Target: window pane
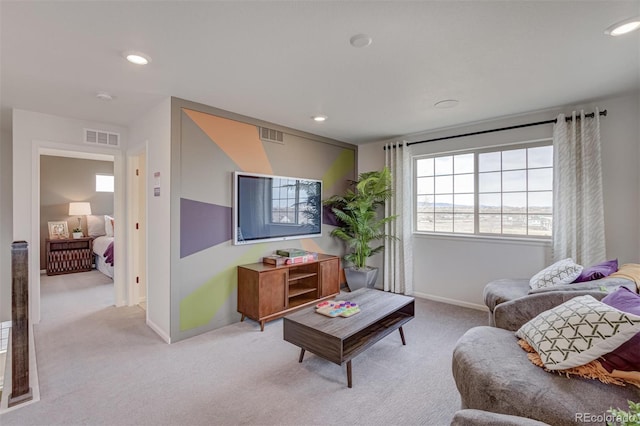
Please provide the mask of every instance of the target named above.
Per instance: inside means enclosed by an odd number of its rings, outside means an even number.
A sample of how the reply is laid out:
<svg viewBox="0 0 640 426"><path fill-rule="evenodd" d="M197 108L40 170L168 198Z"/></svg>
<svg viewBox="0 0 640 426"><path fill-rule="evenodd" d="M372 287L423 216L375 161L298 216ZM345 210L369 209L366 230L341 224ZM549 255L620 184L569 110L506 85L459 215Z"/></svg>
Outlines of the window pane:
<svg viewBox="0 0 640 426"><path fill-rule="evenodd" d="M435 179L435 194L452 193L453 191L453 175L447 176L437 176Z"/></svg>
<svg viewBox="0 0 640 426"><path fill-rule="evenodd" d="M526 212L527 193L522 192L520 193L507 193L503 194L503 214L512 213L518 213L522 214Z"/></svg>
<svg viewBox="0 0 640 426"><path fill-rule="evenodd" d="M435 213L435 232L453 232L453 214Z"/></svg>
<svg viewBox="0 0 640 426"><path fill-rule="evenodd" d="M553 174L551 168L544 168L540 169L528 170L528 191L547 190L552 190L553 182Z"/></svg>
<svg viewBox="0 0 640 426"><path fill-rule="evenodd" d="M526 149L520 149L518 150L511 150L502 152L502 170L526 169Z"/></svg>
<svg viewBox="0 0 640 426"><path fill-rule="evenodd" d="M549 237L551 233L553 194L553 149L552 145L526 147L523 143L521 148L513 146L486 152L468 151L464 153L416 159L414 182L416 186L415 205L415 225L416 231L471 234L475 233L511 236L531 236Z"/></svg>
<svg viewBox="0 0 640 426"><path fill-rule="evenodd" d="M435 175L453 174L453 156L447 156L445 157L439 157L435 158Z"/></svg>
<svg viewBox="0 0 640 426"><path fill-rule="evenodd" d="M446 195L435 195L435 212L453 212L453 195L450 194Z"/></svg>
<svg viewBox="0 0 640 426"><path fill-rule="evenodd" d="M493 173L483 173L479 174L479 193L488 192L497 192L501 191L501 172Z"/></svg>
<svg viewBox="0 0 640 426"><path fill-rule="evenodd" d="M110 175L96 175L96 192L114 192L114 176Z"/></svg>
<svg viewBox="0 0 640 426"><path fill-rule="evenodd" d="M542 147L528 148L528 168L545 167L553 167L553 146L544 146Z"/></svg>
<svg viewBox="0 0 640 426"><path fill-rule="evenodd" d="M418 213L425 212L433 212L434 210L434 198L433 194L428 196L418 196L417 199L417 211Z"/></svg>
<svg viewBox="0 0 640 426"><path fill-rule="evenodd" d="M479 194L479 213L500 213L502 204L501 203L501 193L496 193L492 194Z"/></svg>
<svg viewBox="0 0 640 426"><path fill-rule="evenodd" d="M497 234L501 233L502 228L501 227L501 215L485 214L479 214L479 233L488 233Z"/></svg>
<svg viewBox="0 0 640 426"><path fill-rule="evenodd" d="M542 236L552 236L552 215L529 215L529 235Z"/></svg>
<svg viewBox="0 0 640 426"><path fill-rule="evenodd" d="M552 212L552 205L553 197L551 191L547 191L543 192L533 192L528 194L528 213L541 213L550 215Z"/></svg>
<svg viewBox="0 0 640 426"><path fill-rule="evenodd" d="M470 154L456 155L454 158L454 173L458 174L467 173L473 173L474 169L474 154L472 153Z"/></svg>
<svg viewBox="0 0 640 426"><path fill-rule="evenodd" d="M474 209L474 194L465 194L461 195L457 194L454 197L454 211L459 213L462 212L469 213L473 213Z"/></svg>
<svg viewBox="0 0 640 426"><path fill-rule="evenodd" d="M433 194L434 192L434 178L432 177L422 177L417 179L417 193L420 194Z"/></svg>
<svg viewBox="0 0 640 426"><path fill-rule="evenodd" d="M518 171L503 172L502 177L503 189L501 190L505 192L514 191L526 191L527 187L526 182L526 170L522 170Z"/></svg>
<svg viewBox="0 0 640 426"><path fill-rule="evenodd" d="M483 153L479 154L479 159L478 157L479 164L478 169L479 167L479 172L496 171L501 170L501 152L493 152L489 153Z"/></svg>
<svg viewBox="0 0 640 426"><path fill-rule="evenodd" d="M454 214L454 232L459 233L474 233L474 218L473 214Z"/></svg>
<svg viewBox="0 0 640 426"><path fill-rule="evenodd" d="M417 231L421 231L432 232L434 231L434 218L433 214L419 213L417 215L417 220L416 227Z"/></svg>
<svg viewBox="0 0 640 426"><path fill-rule="evenodd" d="M434 158L427 158L425 159L418 159L416 162L416 169L417 176L434 176Z"/></svg>
<svg viewBox="0 0 640 426"><path fill-rule="evenodd" d="M526 235L527 231L527 215L518 215L512 214L508 215L504 214L503 217L503 234Z"/></svg>
<svg viewBox="0 0 640 426"><path fill-rule="evenodd" d="M454 175L454 193L474 193L474 174L463 174L461 175Z"/></svg>

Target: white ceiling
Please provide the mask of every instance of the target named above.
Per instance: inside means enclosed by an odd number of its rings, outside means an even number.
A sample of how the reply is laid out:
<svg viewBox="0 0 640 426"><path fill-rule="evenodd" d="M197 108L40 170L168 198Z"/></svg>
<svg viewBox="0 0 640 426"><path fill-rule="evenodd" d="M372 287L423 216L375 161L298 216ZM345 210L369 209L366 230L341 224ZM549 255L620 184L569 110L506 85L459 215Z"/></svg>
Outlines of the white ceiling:
<svg viewBox="0 0 640 426"><path fill-rule="evenodd" d="M640 88L640 32L615 38L604 35L604 29L615 22L640 14L640 1L353 1L162 2L154 1L51 2L0 2L0 104L4 126L10 125L10 107L126 126L168 96L174 96L339 140L359 144L422 131L581 102ZM126 50L139 50L151 56L153 62L144 68L127 63L120 54ZM350 36L363 32L374 38L371 46L357 50L349 45ZM433 104L444 99L459 99L457 108L435 109ZM116 98L109 103L95 98L97 91L107 91ZM309 118L316 113L329 116L322 125Z"/></svg>

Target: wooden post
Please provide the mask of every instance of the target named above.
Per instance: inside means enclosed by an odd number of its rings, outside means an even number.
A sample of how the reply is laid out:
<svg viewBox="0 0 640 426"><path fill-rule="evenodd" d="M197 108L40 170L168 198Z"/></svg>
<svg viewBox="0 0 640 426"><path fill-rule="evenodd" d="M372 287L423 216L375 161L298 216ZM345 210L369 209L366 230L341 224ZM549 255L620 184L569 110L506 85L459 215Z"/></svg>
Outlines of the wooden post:
<svg viewBox="0 0 640 426"><path fill-rule="evenodd" d="M25 240L12 243L12 332L11 336L12 348L12 368L11 372L12 382L12 392L9 396L8 405L10 407L32 399L32 391L29 385L29 323L28 314L29 310L28 291L29 280L28 275L28 244Z"/></svg>

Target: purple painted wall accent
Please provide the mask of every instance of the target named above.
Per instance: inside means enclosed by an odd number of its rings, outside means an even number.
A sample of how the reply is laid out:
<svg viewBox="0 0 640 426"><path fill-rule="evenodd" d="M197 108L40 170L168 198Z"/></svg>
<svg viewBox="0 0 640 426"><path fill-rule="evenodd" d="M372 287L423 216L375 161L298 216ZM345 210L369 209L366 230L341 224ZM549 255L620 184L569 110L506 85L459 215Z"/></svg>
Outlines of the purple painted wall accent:
<svg viewBox="0 0 640 426"><path fill-rule="evenodd" d="M232 208L183 198L181 198L180 211L180 257L183 258L200 251L232 239Z"/></svg>

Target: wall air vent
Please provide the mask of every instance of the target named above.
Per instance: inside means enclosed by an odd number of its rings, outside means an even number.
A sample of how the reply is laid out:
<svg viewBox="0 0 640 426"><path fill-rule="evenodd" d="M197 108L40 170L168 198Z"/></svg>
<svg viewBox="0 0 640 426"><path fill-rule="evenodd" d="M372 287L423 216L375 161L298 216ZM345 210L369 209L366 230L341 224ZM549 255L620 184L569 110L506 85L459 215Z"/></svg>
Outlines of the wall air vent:
<svg viewBox="0 0 640 426"><path fill-rule="evenodd" d="M278 143L280 144L284 144L283 137L283 132L277 130L264 127L259 127L260 136L261 140L265 141Z"/></svg>
<svg viewBox="0 0 640 426"><path fill-rule="evenodd" d="M120 138L120 134L103 131L90 129L84 129L84 142L90 144L101 146L111 147L115 148L119 147Z"/></svg>

